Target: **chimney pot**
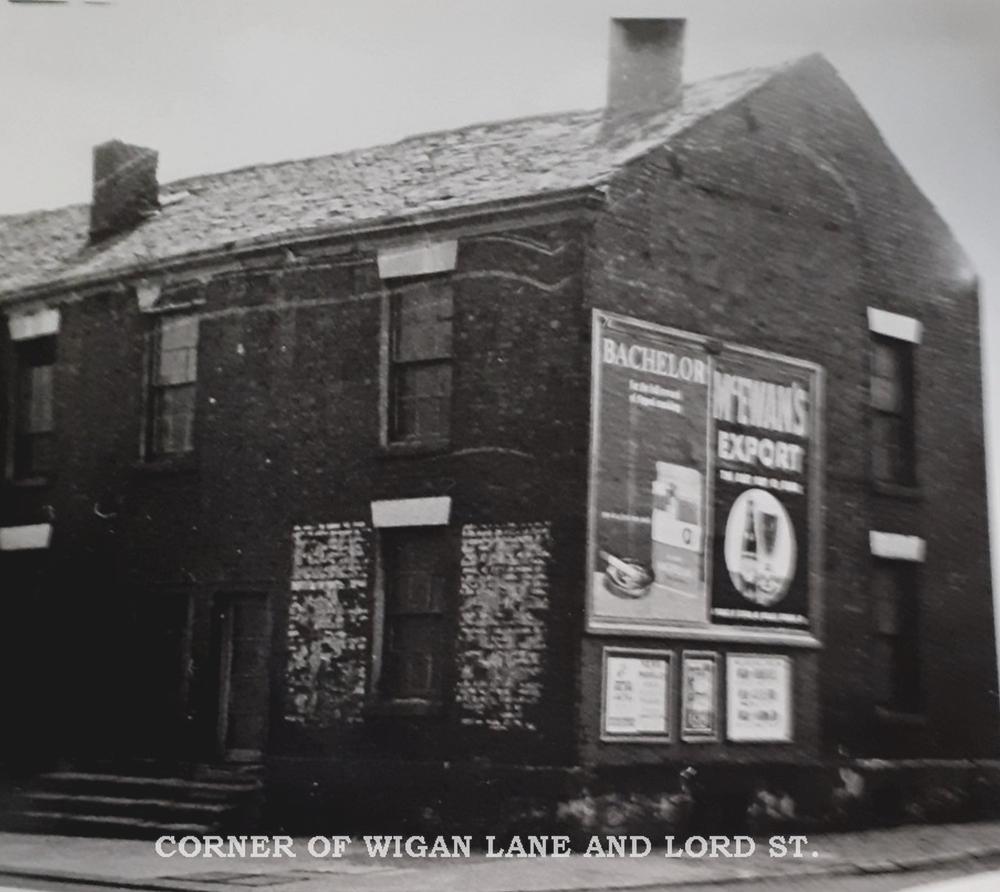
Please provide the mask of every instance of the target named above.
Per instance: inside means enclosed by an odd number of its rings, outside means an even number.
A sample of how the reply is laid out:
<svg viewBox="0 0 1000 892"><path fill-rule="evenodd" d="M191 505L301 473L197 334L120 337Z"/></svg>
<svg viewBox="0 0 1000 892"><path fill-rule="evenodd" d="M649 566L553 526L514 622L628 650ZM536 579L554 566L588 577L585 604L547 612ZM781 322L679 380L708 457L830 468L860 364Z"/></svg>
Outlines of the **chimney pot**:
<svg viewBox="0 0 1000 892"><path fill-rule="evenodd" d="M158 153L151 149L112 140L95 147L93 151L93 189L90 220L90 237L93 242L131 229L159 208L157 173Z"/></svg>
<svg viewBox="0 0 1000 892"><path fill-rule="evenodd" d="M608 79L606 117L615 117L625 114L669 109L680 102L683 87L684 19L613 18L610 29Z"/></svg>

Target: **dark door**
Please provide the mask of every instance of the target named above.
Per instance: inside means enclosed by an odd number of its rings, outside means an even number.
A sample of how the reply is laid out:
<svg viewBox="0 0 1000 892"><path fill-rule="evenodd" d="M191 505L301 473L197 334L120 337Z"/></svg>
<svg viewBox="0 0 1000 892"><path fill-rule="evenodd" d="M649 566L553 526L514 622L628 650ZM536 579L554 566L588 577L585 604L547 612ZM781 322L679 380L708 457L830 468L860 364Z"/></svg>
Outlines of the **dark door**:
<svg viewBox="0 0 1000 892"><path fill-rule="evenodd" d="M131 652L121 680L128 691L126 702L130 705L122 712L121 722L132 728L132 755L161 757L182 757L187 751L187 722L190 670L190 639L192 599L186 592L147 592L133 604L133 619L128 648ZM121 742L125 743L129 735L123 735Z"/></svg>
<svg viewBox="0 0 1000 892"><path fill-rule="evenodd" d="M0 745L0 765L37 768L61 750L69 749L67 737L77 727L71 719L61 728L58 719L72 704L67 683L59 684L59 673L53 671L53 665L62 667L57 660L71 641L65 619L65 603L54 603L53 593L46 585L47 552L26 550L0 553L0 587L4 595L4 612L0 627Z"/></svg>
<svg viewBox="0 0 1000 892"><path fill-rule="evenodd" d="M216 596L213 611L213 659L216 669L214 745L216 755L228 761L254 761L260 758L265 746L268 721L270 651L271 647L271 622L268 598L262 593L224 593Z"/></svg>

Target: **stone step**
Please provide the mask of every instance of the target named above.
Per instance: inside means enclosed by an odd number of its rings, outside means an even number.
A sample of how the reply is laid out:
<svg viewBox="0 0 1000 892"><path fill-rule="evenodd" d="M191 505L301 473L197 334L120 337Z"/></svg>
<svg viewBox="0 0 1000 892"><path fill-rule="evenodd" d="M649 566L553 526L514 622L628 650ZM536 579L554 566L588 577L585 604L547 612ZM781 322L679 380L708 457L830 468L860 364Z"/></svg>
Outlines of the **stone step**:
<svg viewBox="0 0 1000 892"><path fill-rule="evenodd" d="M80 814L100 816L133 817L144 819L182 822L199 820L216 822L235 808L235 804L224 802L202 802L171 798L128 797L70 793L58 791L31 790L21 794L20 801L13 806L23 811Z"/></svg>
<svg viewBox="0 0 1000 892"><path fill-rule="evenodd" d="M60 812L26 810L10 815L5 822L11 829L26 832L57 833L63 835L89 836L121 838L153 838L163 835L204 835L216 829L212 824L200 823L172 823L122 816L79 814Z"/></svg>
<svg viewBox="0 0 1000 892"><path fill-rule="evenodd" d="M225 782L230 781L240 782L264 778L264 766L259 763L245 763L243 764L201 764L194 767L192 773L192 779L212 782L216 780Z"/></svg>
<svg viewBox="0 0 1000 892"><path fill-rule="evenodd" d="M200 782L242 783L263 779L265 766L260 762L209 762L173 761L151 758L132 757L127 759L107 760L92 759L75 763L62 769L61 773L69 773L93 775L112 775L123 777L178 779Z"/></svg>
<svg viewBox="0 0 1000 892"><path fill-rule="evenodd" d="M13 791L1 817L3 829L50 833L141 838L163 834L216 832L246 826L260 806L261 779L242 773L235 776L221 771L213 774L211 779L168 776L158 764L154 774L140 773L131 765L126 772L77 770L61 770L42 775ZM175 770L186 770L189 766L175 766Z"/></svg>
<svg viewBox="0 0 1000 892"><path fill-rule="evenodd" d="M261 784L255 779L198 781L183 778L66 771L42 775L35 779L34 785L37 789L85 794L116 796L134 798L184 799L190 801L228 801L235 797L252 794Z"/></svg>

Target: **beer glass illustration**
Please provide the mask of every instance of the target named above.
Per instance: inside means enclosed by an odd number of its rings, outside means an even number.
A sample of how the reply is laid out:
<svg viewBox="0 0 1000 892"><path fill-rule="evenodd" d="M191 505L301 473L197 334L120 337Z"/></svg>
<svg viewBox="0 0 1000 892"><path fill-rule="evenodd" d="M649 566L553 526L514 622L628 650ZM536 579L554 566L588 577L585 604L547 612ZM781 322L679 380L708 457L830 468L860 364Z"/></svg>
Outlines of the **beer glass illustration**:
<svg viewBox="0 0 1000 892"><path fill-rule="evenodd" d="M702 576L703 530L703 475L698 469L667 462L656 462L656 477L652 484L653 505L651 521L653 583L672 598L671 613L673 619L703 620L704 583Z"/></svg>

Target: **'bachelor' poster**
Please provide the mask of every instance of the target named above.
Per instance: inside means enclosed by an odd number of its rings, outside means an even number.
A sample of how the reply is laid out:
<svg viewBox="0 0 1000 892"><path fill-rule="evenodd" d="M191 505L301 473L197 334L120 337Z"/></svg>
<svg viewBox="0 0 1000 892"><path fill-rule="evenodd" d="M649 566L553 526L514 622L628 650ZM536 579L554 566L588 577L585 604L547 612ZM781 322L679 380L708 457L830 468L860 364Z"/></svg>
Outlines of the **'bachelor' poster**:
<svg viewBox="0 0 1000 892"><path fill-rule="evenodd" d="M810 596L810 520L819 496L814 478L819 408L819 369L812 363L732 345L709 345L703 337L596 311L594 324L589 613L591 626L654 629L659 627L722 625L808 631Z"/></svg>

